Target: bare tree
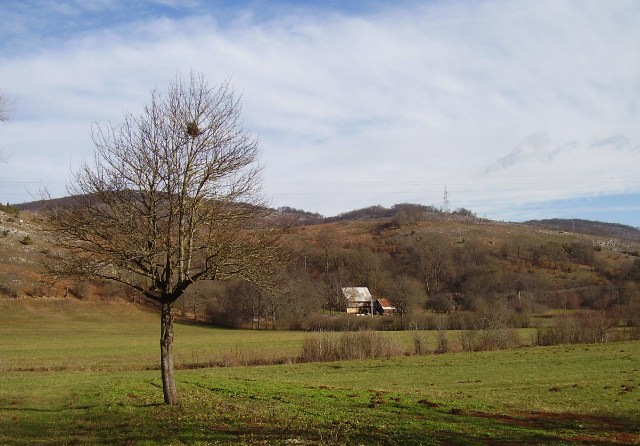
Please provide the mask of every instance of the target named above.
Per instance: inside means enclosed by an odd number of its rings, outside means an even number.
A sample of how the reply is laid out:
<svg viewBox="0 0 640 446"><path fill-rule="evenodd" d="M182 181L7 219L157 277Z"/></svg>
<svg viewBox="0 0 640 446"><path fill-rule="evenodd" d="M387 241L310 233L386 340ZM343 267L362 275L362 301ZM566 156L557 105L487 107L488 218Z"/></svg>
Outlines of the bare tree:
<svg viewBox="0 0 640 446"><path fill-rule="evenodd" d="M416 275L421 277L423 281L428 295L434 296L441 292L446 285L447 278L450 274L450 254L446 239L431 234L428 238L418 237L416 241L410 240L409 251L412 259L412 263L417 267Z"/></svg>
<svg viewBox="0 0 640 446"><path fill-rule="evenodd" d="M394 285L389 292L389 296L396 307L401 319L401 327L404 328L404 317L411 312L413 308L419 306L420 301L422 301L424 297L424 290L422 284L419 280L404 274L394 280Z"/></svg>
<svg viewBox="0 0 640 446"><path fill-rule="evenodd" d="M330 252L334 249L335 239L335 232L328 228L322 228L316 235L316 241L321 248L324 254L325 266L325 274L329 274L329 269L332 252Z"/></svg>
<svg viewBox="0 0 640 446"><path fill-rule="evenodd" d="M69 190L74 205L48 210L50 228L57 235L58 245L73 254L62 258L52 268L53 273L115 280L134 288L161 307L161 368L165 404L178 403L173 364L173 305L191 284L200 280L217 280L237 277L257 281L268 276L278 256L276 252L280 232L268 218L260 193L259 142L250 136L240 122L241 105L227 82L212 90L202 76L192 73L188 81L178 77L163 94L155 90L140 116L126 115L120 126L95 126L92 133L96 149L94 164L84 164L75 174Z"/></svg>

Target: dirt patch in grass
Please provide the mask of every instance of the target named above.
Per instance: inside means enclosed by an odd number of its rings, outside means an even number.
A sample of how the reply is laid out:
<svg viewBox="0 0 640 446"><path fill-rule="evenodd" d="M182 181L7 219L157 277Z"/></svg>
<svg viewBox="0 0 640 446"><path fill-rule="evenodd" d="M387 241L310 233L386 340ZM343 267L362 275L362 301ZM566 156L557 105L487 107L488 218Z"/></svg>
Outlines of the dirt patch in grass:
<svg viewBox="0 0 640 446"><path fill-rule="evenodd" d="M441 407L443 405L426 399L423 399L418 401L418 404L424 405L428 407L435 408Z"/></svg>
<svg viewBox="0 0 640 446"><path fill-rule="evenodd" d="M582 414L568 413L525 412L514 415L509 415L496 413L478 412L465 412L464 415L495 420L501 423L526 428L543 429L547 431L584 431L584 434L562 436L563 441L594 444L640 444L640 432L637 432L637 426L629 419Z"/></svg>

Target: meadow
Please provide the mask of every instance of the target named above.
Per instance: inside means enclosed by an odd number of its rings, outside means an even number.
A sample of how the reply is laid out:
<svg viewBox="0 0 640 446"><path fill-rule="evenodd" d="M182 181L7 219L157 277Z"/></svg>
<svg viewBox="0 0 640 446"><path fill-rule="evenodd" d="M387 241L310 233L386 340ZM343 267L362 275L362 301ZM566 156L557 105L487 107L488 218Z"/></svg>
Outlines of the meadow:
<svg viewBox="0 0 640 446"><path fill-rule="evenodd" d="M172 407L163 405L158 359L158 315L129 304L54 300L0 300L0 445L106 444L110 445L307 444L636 444L640 443L640 342L526 348L502 351L395 357L386 359L311 363L292 363L309 333L295 332L223 330L188 323L176 326L177 382L182 404ZM415 333L388 333L409 348ZM435 344L436 334L424 333L425 337Z"/></svg>

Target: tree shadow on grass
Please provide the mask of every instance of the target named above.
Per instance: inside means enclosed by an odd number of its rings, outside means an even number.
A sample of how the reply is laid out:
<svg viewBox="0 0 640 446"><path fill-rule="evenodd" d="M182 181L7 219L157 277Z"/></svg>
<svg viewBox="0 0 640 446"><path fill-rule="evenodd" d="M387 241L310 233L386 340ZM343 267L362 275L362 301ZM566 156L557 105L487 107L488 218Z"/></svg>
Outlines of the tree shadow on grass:
<svg viewBox="0 0 640 446"><path fill-rule="evenodd" d="M511 415L483 412L466 412L453 410L449 413L468 419L470 424L486 424L472 419L484 419L488 427L493 426L497 432L513 433L517 436L518 444L569 444L602 445L640 444L640 424L638 420L631 417L620 417L567 413L533 412L522 412ZM513 442L516 438L502 438L498 435L484 444L503 444Z"/></svg>
<svg viewBox="0 0 640 446"><path fill-rule="evenodd" d="M280 411L278 418L268 418L262 408L253 410L244 406L206 404L202 406L171 407L157 402L139 402L129 404L99 405L59 409L0 408L0 444L23 445L90 445L185 444L331 444L410 445L577 444L605 446L640 443L637 421L630 418L602 417L571 414L533 413L520 413L509 415L481 412L469 412L453 409L422 407L416 412L395 405L395 412L383 412L371 411L370 419L357 419L348 413L334 413L334 418L321 421L300 411L288 418Z"/></svg>

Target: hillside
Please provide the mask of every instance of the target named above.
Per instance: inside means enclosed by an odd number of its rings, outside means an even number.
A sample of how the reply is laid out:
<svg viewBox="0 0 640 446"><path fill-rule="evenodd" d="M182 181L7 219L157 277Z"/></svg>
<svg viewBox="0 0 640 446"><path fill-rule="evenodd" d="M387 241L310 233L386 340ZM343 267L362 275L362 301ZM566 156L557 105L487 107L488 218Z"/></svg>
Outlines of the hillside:
<svg viewBox="0 0 640 446"><path fill-rule="evenodd" d="M384 219L404 223L413 223L426 220L437 221L464 221L470 219L477 221L475 213L466 209L462 208L446 213L432 205L428 206L405 203L401 203L388 208L381 206L372 206L343 213L333 217L326 217L319 214L288 207L278 208L279 212L289 215L299 224L317 224L335 222L352 222L376 219ZM580 219L544 219L526 221L521 224L545 229L621 239L628 240L640 241L640 229L627 225ZM38 204L21 204L21 208L33 210L38 209Z"/></svg>
<svg viewBox="0 0 640 446"><path fill-rule="evenodd" d="M428 327L435 325L433 314L449 314L449 324L473 323L456 317L469 312L478 314L504 307L513 325L526 326L527 314L540 314L558 309L625 309L629 324L635 324L640 314L640 242L630 229L606 224L585 226L609 229L601 235L578 234L583 227L577 223L575 232L544 225L495 222L477 218L467 211L445 214L431 207L403 204L390 209L369 208L331 219L289 208L279 210L278 215L297 221L286 238L290 261L286 265L286 280L277 292L263 294L249 284L240 282L196 283L178 302L178 308L185 317L207 320L221 326L246 327L321 328L326 322L318 315L342 312L345 304L339 288L347 286L367 286L375 297L387 297L408 316L401 320L387 319L387 328L401 328L398 324ZM43 262L48 261L53 250L37 212L21 211L17 214L0 211L0 296L32 298L63 296L103 300L123 298L140 302L140 297L118 284L87 280L76 282L59 278L55 280L44 274ZM611 231L620 229L625 237L616 238Z"/></svg>
<svg viewBox="0 0 640 446"><path fill-rule="evenodd" d="M422 205L407 203L401 203L388 208L379 205L354 210L331 217L327 217L317 213L285 206L272 210L278 213L289 217L298 225L314 225L335 222L358 221L376 219L388 219L403 222L414 222L427 220L444 221L463 221L469 218L476 220L476 215L472 211L462 208L446 213L432 205ZM640 228L627 225L580 219L554 219L530 220L523 222L523 224L540 228L598 236L640 241ZM67 206L71 202L69 197L63 197L49 200L41 200L12 205L11 207L20 211L39 212L43 206Z"/></svg>
<svg viewBox="0 0 640 446"><path fill-rule="evenodd" d="M610 237L640 241L640 229L631 226L613 223L609 223L578 219L545 219L543 220L531 220L524 223L528 225L561 231L587 234L606 237Z"/></svg>

